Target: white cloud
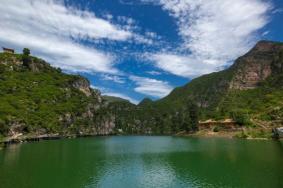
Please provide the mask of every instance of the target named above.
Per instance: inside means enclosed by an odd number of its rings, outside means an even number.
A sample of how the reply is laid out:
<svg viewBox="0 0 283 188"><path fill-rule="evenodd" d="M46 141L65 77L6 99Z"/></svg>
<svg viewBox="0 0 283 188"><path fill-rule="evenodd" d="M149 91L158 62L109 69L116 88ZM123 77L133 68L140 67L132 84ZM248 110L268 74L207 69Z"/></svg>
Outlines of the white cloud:
<svg viewBox="0 0 283 188"><path fill-rule="evenodd" d="M283 13L283 8L277 8L279 9L274 9L272 12L272 14L278 14Z"/></svg>
<svg viewBox="0 0 283 188"><path fill-rule="evenodd" d="M51 33L55 34L68 36L72 36L76 38L86 38L86 37L95 39L104 38L114 40L124 40L128 39L132 34L128 31L123 30L107 21L96 17L93 13L76 9L71 7L65 7L64 4L59 1L49 0L43 0L39 1L35 0L21 0L23 1L11 0L7 1L1 0L1 11L5 20L11 24L16 21L18 23L23 27L19 28L22 30L30 31L29 27L31 26L47 33Z"/></svg>
<svg viewBox="0 0 283 188"><path fill-rule="evenodd" d="M118 16L117 18L120 22L125 23L126 23L126 25L130 26L134 26L133 25L135 22L135 20L131 18L123 16Z"/></svg>
<svg viewBox="0 0 283 188"><path fill-rule="evenodd" d="M191 78L196 76L209 73L216 68L213 64L215 62L206 62L205 67L203 63L199 63L202 61L200 59L198 62L198 60L189 56L185 56L173 54L161 53L157 53L159 54L148 54L148 59L153 61L155 62L157 67L161 68L163 70L171 73L177 75L185 77L191 77Z"/></svg>
<svg viewBox="0 0 283 188"><path fill-rule="evenodd" d="M135 87L135 91L149 96L158 97L158 98L163 97L167 95L172 91L173 87L167 82L159 80L149 78L134 76L130 76L130 79L136 83L137 87Z"/></svg>
<svg viewBox="0 0 283 188"><path fill-rule="evenodd" d="M92 84L91 83L90 88L98 90L103 93L108 91L108 89L104 87L100 86L97 86Z"/></svg>
<svg viewBox="0 0 283 188"><path fill-rule="evenodd" d="M125 40L132 37L132 33L118 26L114 25L108 21L98 18L92 13L85 11L81 11L71 7L65 7L61 1L47 0L35 1L37 0L11 0L7 1L1 0L0 10L1 14L0 21L0 42L5 45L19 49L26 47L30 47L33 53L46 59L55 65L71 71L97 72L116 73L119 71L114 68L113 62L115 57L104 52L88 47L82 45L76 42L81 39L86 40L114 40L118 41Z"/></svg>
<svg viewBox="0 0 283 188"><path fill-rule="evenodd" d="M270 32L271 31L266 31L262 33L262 36L265 36L269 34Z"/></svg>
<svg viewBox="0 0 283 188"><path fill-rule="evenodd" d="M122 98L128 100L132 103L134 104L138 104L139 102L139 101L132 98L124 94L112 92L105 92L107 93L103 93L103 95L112 96Z"/></svg>
<svg viewBox="0 0 283 188"><path fill-rule="evenodd" d="M119 84L125 83L125 81L122 77L114 75L105 74L101 76L102 81L103 80L112 81L116 83L121 83Z"/></svg>
<svg viewBox="0 0 283 188"><path fill-rule="evenodd" d="M147 71L148 74L153 75L161 75L163 73L156 71Z"/></svg>
<svg viewBox="0 0 283 188"><path fill-rule="evenodd" d="M177 20L179 35L183 38L183 43L180 48L185 51L189 51L186 56L182 55L178 57L178 53L158 53L150 59L156 60L156 66L177 75L188 77L192 75L200 74L214 71L225 66L237 57L244 54L250 48L254 45L257 39L257 31L264 27L268 22L267 14L271 8L270 2L264 2L260 0L201 0L159 0L159 4L173 17ZM206 69L203 72L200 68ZM177 59L173 59L174 55Z"/></svg>

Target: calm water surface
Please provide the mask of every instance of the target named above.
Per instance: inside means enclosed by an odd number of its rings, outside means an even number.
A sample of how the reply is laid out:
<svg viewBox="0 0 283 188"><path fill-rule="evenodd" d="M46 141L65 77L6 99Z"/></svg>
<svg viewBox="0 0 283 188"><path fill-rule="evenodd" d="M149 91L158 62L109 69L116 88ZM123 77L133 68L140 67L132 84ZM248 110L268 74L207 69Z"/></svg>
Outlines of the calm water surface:
<svg viewBox="0 0 283 188"><path fill-rule="evenodd" d="M132 137L103 137L48 141L15 145L0 151L0 188L60 188L101 187L112 188L167 187L247 187L256 188L265 187L270 188L283 187L283 143L272 141L255 141L243 140L186 138L172 137L146 137L140 136Z"/></svg>

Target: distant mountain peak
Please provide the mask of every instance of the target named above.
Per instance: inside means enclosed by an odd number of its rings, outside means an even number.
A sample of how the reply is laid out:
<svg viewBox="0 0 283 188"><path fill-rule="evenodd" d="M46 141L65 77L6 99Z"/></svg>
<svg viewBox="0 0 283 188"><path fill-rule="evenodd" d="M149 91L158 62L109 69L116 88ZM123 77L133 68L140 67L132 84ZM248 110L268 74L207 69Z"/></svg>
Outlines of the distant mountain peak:
<svg viewBox="0 0 283 188"><path fill-rule="evenodd" d="M281 42L277 42L265 40L260 40L262 41L257 42L257 44L252 48L250 52L256 53L261 52L268 52L276 50L278 50L278 48L279 48L283 49L282 48L283 43Z"/></svg>
<svg viewBox="0 0 283 188"><path fill-rule="evenodd" d="M144 106L152 103L153 101L149 98L144 98L139 104L139 106Z"/></svg>
<svg viewBox="0 0 283 188"><path fill-rule="evenodd" d="M242 90L255 88L261 82L267 79L273 72L273 64L275 63L275 59L283 50L283 43L268 41L259 41L247 54L237 59L235 63L231 68L234 69L234 75L230 85L230 89L238 89Z"/></svg>

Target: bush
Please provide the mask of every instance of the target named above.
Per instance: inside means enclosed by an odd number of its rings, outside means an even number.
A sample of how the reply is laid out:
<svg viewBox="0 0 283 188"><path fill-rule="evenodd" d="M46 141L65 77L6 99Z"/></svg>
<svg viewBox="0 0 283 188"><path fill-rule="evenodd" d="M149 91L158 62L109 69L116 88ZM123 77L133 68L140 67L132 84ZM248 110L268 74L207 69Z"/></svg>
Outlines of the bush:
<svg viewBox="0 0 283 188"><path fill-rule="evenodd" d="M238 138L247 138L248 136L244 131L240 131L242 132L236 134L235 137Z"/></svg>
<svg viewBox="0 0 283 188"><path fill-rule="evenodd" d="M232 112L231 112L230 116L238 125L243 126L252 125L252 124L249 117L248 113L246 113L242 111L234 111Z"/></svg>
<svg viewBox="0 0 283 188"><path fill-rule="evenodd" d="M0 135L6 135L8 132L9 128L7 124L4 120L0 119Z"/></svg>
<svg viewBox="0 0 283 188"><path fill-rule="evenodd" d="M213 132L219 132L220 130L221 129L217 126L216 125L213 129Z"/></svg>
<svg viewBox="0 0 283 188"><path fill-rule="evenodd" d="M28 67L30 62L31 62L31 59L29 55L30 55L30 50L28 48L24 48L23 50L23 54L22 58L23 64L24 66Z"/></svg>
<svg viewBox="0 0 283 188"><path fill-rule="evenodd" d="M30 55L30 50L28 48L24 48L23 51L23 55L28 56Z"/></svg>
<svg viewBox="0 0 283 188"><path fill-rule="evenodd" d="M0 73L4 73L6 69L5 66L5 65L0 64Z"/></svg>

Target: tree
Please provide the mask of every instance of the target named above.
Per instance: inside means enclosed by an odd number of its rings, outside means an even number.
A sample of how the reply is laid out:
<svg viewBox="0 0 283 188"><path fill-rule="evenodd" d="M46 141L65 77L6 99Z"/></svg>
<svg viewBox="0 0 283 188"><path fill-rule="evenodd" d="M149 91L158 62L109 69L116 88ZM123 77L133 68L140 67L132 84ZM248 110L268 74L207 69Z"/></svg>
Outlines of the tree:
<svg viewBox="0 0 283 188"><path fill-rule="evenodd" d="M191 121L189 112L188 111L184 113L184 115L182 123L182 129L186 131L186 132L190 132L191 130Z"/></svg>
<svg viewBox="0 0 283 188"><path fill-rule="evenodd" d="M9 127L7 122L5 120L1 119L0 120L0 138L2 134L4 136L5 134L6 136L9 130Z"/></svg>
<svg viewBox="0 0 283 188"><path fill-rule="evenodd" d="M250 118L248 114L248 112L246 112L243 110L235 110L231 112L230 115L230 116L238 125L243 126L251 125L252 124L250 120Z"/></svg>
<svg viewBox="0 0 283 188"><path fill-rule="evenodd" d="M190 101L189 104L189 110L190 122L192 131L198 131L198 125L199 121L198 112L198 108L197 104L193 103L195 102Z"/></svg>
<svg viewBox="0 0 283 188"><path fill-rule="evenodd" d="M22 58L23 64L24 66L28 67L31 60L30 57L30 50L28 48L24 48L23 50L23 54Z"/></svg>
<svg viewBox="0 0 283 188"><path fill-rule="evenodd" d="M23 51L23 55L28 56L30 55L30 50L28 48L24 48Z"/></svg>
<svg viewBox="0 0 283 188"><path fill-rule="evenodd" d="M178 112L176 112L172 117L171 121L172 121L171 125L171 129L173 133L177 133L179 132L181 127L182 127L182 121L180 117L180 113Z"/></svg>
<svg viewBox="0 0 283 188"><path fill-rule="evenodd" d="M171 130L172 125L171 127L170 115L166 113L165 112L162 116L162 125L161 130L162 128L162 134L165 134L163 133L167 134L171 133L172 129Z"/></svg>
<svg viewBox="0 0 283 188"><path fill-rule="evenodd" d="M5 70L6 66L2 64L0 64L0 74L5 72Z"/></svg>

